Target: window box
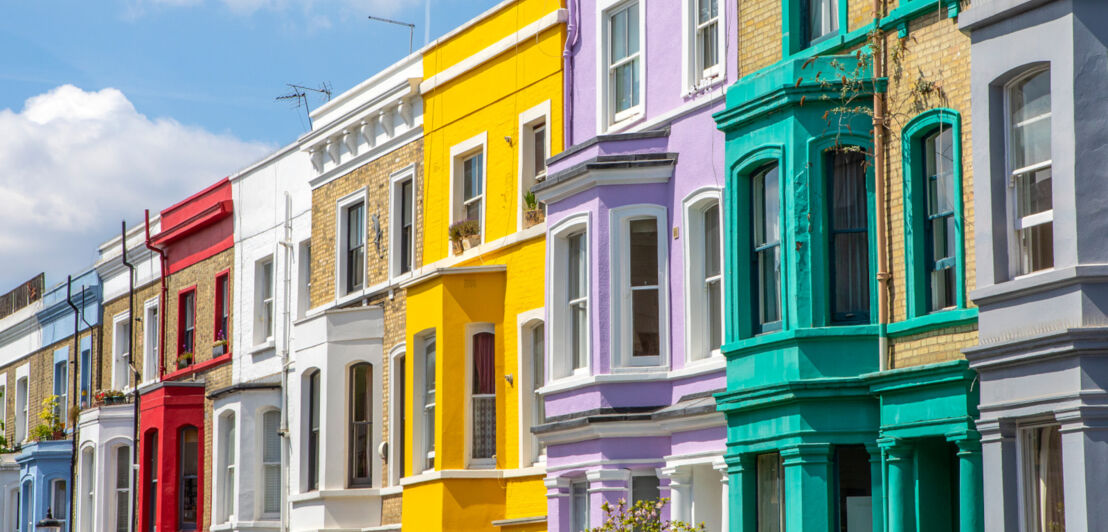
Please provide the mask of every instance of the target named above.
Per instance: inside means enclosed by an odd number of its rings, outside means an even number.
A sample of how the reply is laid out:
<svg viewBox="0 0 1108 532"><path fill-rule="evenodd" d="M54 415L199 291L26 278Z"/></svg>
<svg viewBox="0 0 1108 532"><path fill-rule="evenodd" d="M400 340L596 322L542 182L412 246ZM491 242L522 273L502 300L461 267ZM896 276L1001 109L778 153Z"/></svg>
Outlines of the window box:
<svg viewBox="0 0 1108 532"><path fill-rule="evenodd" d="M176 363L178 369L183 369L191 365L193 360L193 353L185 352L178 355Z"/></svg>
<svg viewBox="0 0 1108 532"><path fill-rule="evenodd" d="M220 355L226 354L227 350L227 346L225 342L223 343L218 343L212 346L212 351L213 357L222 356Z"/></svg>
<svg viewBox="0 0 1108 532"><path fill-rule="evenodd" d="M480 227L478 221L468 219L457 222L450 226L448 232L454 254L460 254L480 244Z"/></svg>
<svg viewBox="0 0 1108 532"><path fill-rule="evenodd" d="M524 229L529 228L544 222L545 220L545 211L540 208L535 208L524 211Z"/></svg>

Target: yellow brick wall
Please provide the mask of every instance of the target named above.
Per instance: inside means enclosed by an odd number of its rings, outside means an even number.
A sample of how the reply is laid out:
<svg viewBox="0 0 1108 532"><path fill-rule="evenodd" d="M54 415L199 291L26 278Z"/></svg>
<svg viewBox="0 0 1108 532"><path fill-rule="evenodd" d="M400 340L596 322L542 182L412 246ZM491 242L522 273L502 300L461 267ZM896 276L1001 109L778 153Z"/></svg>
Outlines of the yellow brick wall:
<svg viewBox="0 0 1108 532"><path fill-rule="evenodd" d="M93 392L112 389L112 364L115 336L114 317L129 310L128 296L124 295L103 304L102 318L103 336L103 356L93 358L95 369L92 382ZM132 322L133 348L132 361L141 376L145 370L144 366L145 362L143 354L145 349L146 329L144 305L146 301L160 296L160 282L156 280L153 282L135 289L133 317L144 321ZM134 385L133 375L129 373L128 384ZM159 311L159 317L164 315Z"/></svg>
<svg viewBox="0 0 1108 532"><path fill-rule="evenodd" d="M233 247L170 275L167 280L168 289L166 307L162 313L166 320L165 344L164 355L167 374L177 370L177 357L179 348L178 329L179 296L182 289L195 286L196 292L195 303L194 364L212 359L212 345L214 341L215 281L217 273L228 271L229 292L233 298L234 273L231 269L233 260ZM232 335L235 324L234 301L230 301L230 313L228 337Z"/></svg>
<svg viewBox="0 0 1108 532"><path fill-rule="evenodd" d="M422 265L422 234L423 140L415 140L384 156L358 168L343 176L312 190L312 267L311 306L315 308L333 301L336 293L336 207L338 201L363 187L367 187L366 224L367 245L366 268L366 285L371 286L387 280L390 236L390 178L392 174L414 164L415 168L416 205L414 227L415 267ZM372 228L372 215L378 215L382 233L379 251Z"/></svg>
<svg viewBox="0 0 1108 532"><path fill-rule="evenodd" d="M942 362L964 358L960 349L976 345L978 337L977 328L974 324L936 330L895 339L892 343L893 368L901 368Z"/></svg>
<svg viewBox="0 0 1108 532"><path fill-rule="evenodd" d="M743 0L738 3L739 18L738 71L740 76L747 75L781 60L782 56L782 0Z"/></svg>

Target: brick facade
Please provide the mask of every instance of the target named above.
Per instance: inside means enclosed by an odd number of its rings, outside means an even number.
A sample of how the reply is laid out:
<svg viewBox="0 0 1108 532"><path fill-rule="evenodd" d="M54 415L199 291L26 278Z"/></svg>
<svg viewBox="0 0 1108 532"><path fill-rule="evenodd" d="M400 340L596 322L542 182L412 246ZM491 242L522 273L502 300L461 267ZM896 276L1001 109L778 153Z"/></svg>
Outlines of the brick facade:
<svg viewBox="0 0 1108 532"><path fill-rule="evenodd" d="M103 341L102 356L94 357L95 371L93 375L92 386L93 392L112 389L112 362L114 354L115 330L114 321L115 317L127 312L129 307L128 297L126 295L105 303L102 307L102 329ZM146 301L158 298L160 293L160 283L155 281L144 286L136 286L134 296L134 313L132 318L140 318L139 322L132 319L132 362L141 376L145 371L145 353L146 329L149 325L145 321L144 305ZM128 384L134 386L133 374L129 371ZM159 320L165 315L159 311Z"/></svg>

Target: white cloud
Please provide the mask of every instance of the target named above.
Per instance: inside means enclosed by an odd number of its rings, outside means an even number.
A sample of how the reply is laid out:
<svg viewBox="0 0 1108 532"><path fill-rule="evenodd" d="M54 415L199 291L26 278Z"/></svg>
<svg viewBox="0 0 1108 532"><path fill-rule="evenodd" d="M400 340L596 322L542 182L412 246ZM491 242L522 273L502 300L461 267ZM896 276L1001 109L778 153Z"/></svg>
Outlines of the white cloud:
<svg viewBox="0 0 1108 532"><path fill-rule="evenodd" d="M165 118L151 119L138 112L121 91L111 88L89 93L68 84L27 100L21 112L0 108L0 293L40 271L47 271L49 284L94 262L99 244L118 232L121 218L136 224L147 207L153 214L267 154L273 148L262 143L246 142L227 134L217 134Z"/></svg>

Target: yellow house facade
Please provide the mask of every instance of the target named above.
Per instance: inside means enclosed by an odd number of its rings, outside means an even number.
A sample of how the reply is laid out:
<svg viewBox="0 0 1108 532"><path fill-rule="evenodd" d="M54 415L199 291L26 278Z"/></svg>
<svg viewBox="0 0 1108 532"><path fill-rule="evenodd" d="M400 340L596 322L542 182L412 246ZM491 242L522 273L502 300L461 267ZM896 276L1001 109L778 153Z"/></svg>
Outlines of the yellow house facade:
<svg viewBox="0 0 1108 532"><path fill-rule="evenodd" d="M545 458L529 429L543 419L533 391L543 382L542 355L544 288L542 273L545 259L545 214L526 192L545 176L545 158L562 150L562 50L565 40L567 12L561 0L507 0L423 49L424 147L424 186L417 193L422 202L422 266L406 284L407 298L403 504L403 530L546 530L546 491L543 483Z"/></svg>

